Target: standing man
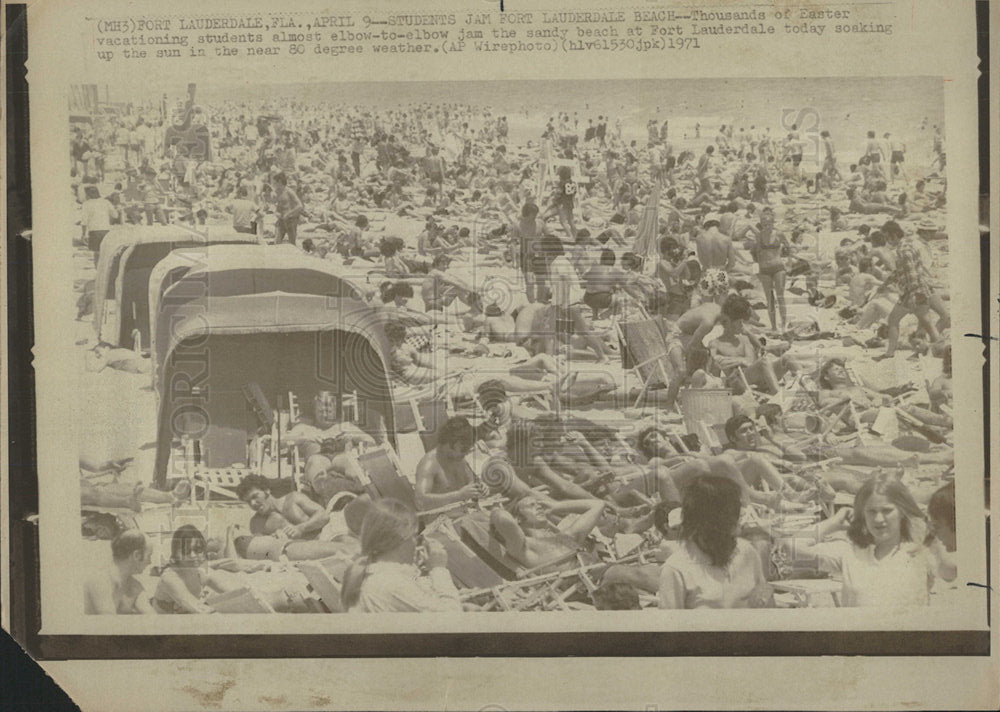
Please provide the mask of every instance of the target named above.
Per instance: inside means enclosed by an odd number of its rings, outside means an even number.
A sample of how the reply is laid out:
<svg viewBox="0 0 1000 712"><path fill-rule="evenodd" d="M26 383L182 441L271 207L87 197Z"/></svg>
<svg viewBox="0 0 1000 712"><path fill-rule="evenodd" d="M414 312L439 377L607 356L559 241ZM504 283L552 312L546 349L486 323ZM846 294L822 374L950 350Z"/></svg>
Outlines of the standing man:
<svg viewBox="0 0 1000 712"><path fill-rule="evenodd" d="M260 217L260 212L255 202L250 199L247 185L241 185L238 190L236 198L232 200L228 209L232 216L233 227L236 232L248 234L259 234L257 229Z"/></svg>
<svg viewBox="0 0 1000 712"><path fill-rule="evenodd" d="M696 169L696 194L707 192L711 192L711 184L709 178L709 172L711 167L711 163L715 149L713 145L708 145L705 149L705 151L699 159Z"/></svg>
<svg viewBox="0 0 1000 712"><path fill-rule="evenodd" d="M728 273L732 270L736 262L735 250L731 239L719 231L720 217L717 213L708 213L702 223L702 231L694 238L698 258L704 270L713 269L718 269Z"/></svg>
<svg viewBox="0 0 1000 712"><path fill-rule="evenodd" d="M896 176L902 176L902 166L906 149L905 143L898 139L890 138L890 133L886 132L885 137L888 144L890 152L890 178L893 182Z"/></svg>
<svg viewBox="0 0 1000 712"><path fill-rule="evenodd" d="M899 341L899 326L903 317L911 313L915 315L920 325L927 333L931 343L939 341L939 333L928 315L932 300L938 301L927 279L927 271L920 248L916 243L913 236L904 236L902 229L895 223L887 223L883 227L888 246L895 249L895 270L889 279L899 287L899 299L887 318L888 325L887 346L886 352L881 357L874 357L876 361L893 357Z"/></svg>
<svg viewBox="0 0 1000 712"><path fill-rule="evenodd" d="M351 144L351 162L355 177L360 177L360 159L364 146L361 135L356 133L352 139Z"/></svg>
<svg viewBox="0 0 1000 712"><path fill-rule="evenodd" d="M112 564L109 568L97 572L84 583L84 608L86 614L152 614L154 611L147 596L143 596L144 590L141 584L135 577L143 572L151 564L151 551L144 534L137 530L125 530L111 542Z"/></svg>
<svg viewBox="0 0 1000 712"><path fill-rule="evenodd" d="M275 244L280 244L287 237L291 244L296 244L297 230L298 221L303 211L303 204L295 192L288 187L286 174L282 172L277 172L272 179L272 186L275 191L275 201L277 216L275 231Z"/></svg>
<svg viewBox="0 0 1000 712"><path fill-rule="evenodd" d="M595 137L599 143L600 148L603 149L607 148L606 141L607 125L606 118L602 115L598 117L598 123L596 128Z"/></svg>
<svg viewBox="0 0 1000 712"><path fill-rule="evenodd" d="M838 181L842 179L842 176L837 165L835 146L829 131L823 130L821 135L824 151L824 161L822 171L832 187L834 180Z"/></svg>

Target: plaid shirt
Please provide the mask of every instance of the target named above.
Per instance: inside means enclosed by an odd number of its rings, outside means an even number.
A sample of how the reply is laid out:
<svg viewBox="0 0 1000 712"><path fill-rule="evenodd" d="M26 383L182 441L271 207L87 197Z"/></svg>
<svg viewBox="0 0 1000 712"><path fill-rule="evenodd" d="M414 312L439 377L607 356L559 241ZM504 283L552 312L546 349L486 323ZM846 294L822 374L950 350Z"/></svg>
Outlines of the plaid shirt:
<svg viewBox="0 0 1000 712"><path fill-rule="evenodd" d="M904 295L928 294L930 290L925 277L927 271L920 251L911 238L903 238L896 250L897 265L894 275L894 280Z"/></svg>

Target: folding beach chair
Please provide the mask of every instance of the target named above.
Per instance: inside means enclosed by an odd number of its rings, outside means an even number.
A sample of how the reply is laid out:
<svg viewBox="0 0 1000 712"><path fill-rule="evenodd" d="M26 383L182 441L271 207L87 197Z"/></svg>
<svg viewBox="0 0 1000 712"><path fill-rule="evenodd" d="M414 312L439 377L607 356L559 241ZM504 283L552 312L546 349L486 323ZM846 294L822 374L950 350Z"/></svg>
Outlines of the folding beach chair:
<svg viewBox="0 0 1000 712"><path fill-rule="evenodd" d="M647 396L649 391L658 388L665 388L670 380L667 364L668 360L667 344L656 319L645 319L628 322L620 322L618 326L622 349L623 368L634 371L642 382L642 390L637 397L633 407L638 408Z"/></svg>
<svg viewBox="0 0 1000 712"><path fill-rule="evenodd" d="M442 516L430 524L424 531L425 538L431 538L441 543L448 555L448 569L459 588L490 588L504 583L502 577L472 550L461 538L452 521L446 516Z"/></svg>
<svg viewBox="0 0 1000 712"><path fill-rule="evenodd" d="M793 601L790 607L803 608L809 608L816 607L815 596L829 596L836 607L840 607L840 597L844 583L828 578L821 579L801 579L779 580L769 582L776 593L784 593L791 594Z"/></svg>
<svg viewBox="0 0 1000 712"><path fill-rule="evenodd" d="M356 456L357 463L366 480L363 484L373 499L384 498L394 498L417 510L415 499L414 481L404 475L397 455L387 443Z"/></svg>
<svg viewBox="0 0 1000 712"><path fill-rule="evenodd" d="M449 417L454 414L454 405L448 398L438 399L411 399L397 402L394 407L394 416L395 432L398 443L402 435L416 434L423 445L423 451L428 451L436 447L437 433L440 428Z"/></svg>
<svg viewBox="0 0 1000 712"><path fill-rule="evenodd" d="M519 580L530 576L537 571L559 565L576 558L577 551L567 552L566 556L547 562L539 567L529 568L522 565L507 552L505 547L496 538L491 531L488 513L476 512L459 519L457 525L465 542L495 571L507 580Z"/></svg>
<svg viewBox="0 0 1000 712"><path fill-rule="evenodd" d="M341 597L342 580L350 561L337 557L332 557L315 561L302 561L296 562L296 568L304 575L312 589L326 608L332 613L344 612Z"/></svg>
<svg viewBox="0 0 1000 712"><path fill-rule="evenodd" d="M275 613L274 608L257 592L253 588L244 587L239 589L207 598L205 603L217 613L237 613L241 614L254 613Z"/></svg>

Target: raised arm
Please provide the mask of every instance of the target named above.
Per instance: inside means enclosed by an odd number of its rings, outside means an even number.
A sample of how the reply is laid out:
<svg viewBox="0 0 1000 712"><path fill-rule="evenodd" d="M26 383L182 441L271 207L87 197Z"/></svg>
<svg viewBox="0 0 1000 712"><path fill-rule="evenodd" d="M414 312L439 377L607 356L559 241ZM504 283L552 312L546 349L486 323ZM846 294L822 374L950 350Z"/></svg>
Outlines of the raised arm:
<svg viewBox="0 0 1000 712"><path fill-rule="evenodd" d="M540 458L535 457L533 464L536 477L551 488L554 495L562 498L581 499L595 499L591 494L581 487L558 474L545 462Z"/></svg>
<svg viewBox="0 0 1000 712"><path fill-rule="evenodd" d="M604 513L606 505L603 501L590 499L573 502L565 502L557 503L553 508L553 512L557 508L561 508L567 512L577 512L580 514L564 532L581 543L591 533Z"/></svg>

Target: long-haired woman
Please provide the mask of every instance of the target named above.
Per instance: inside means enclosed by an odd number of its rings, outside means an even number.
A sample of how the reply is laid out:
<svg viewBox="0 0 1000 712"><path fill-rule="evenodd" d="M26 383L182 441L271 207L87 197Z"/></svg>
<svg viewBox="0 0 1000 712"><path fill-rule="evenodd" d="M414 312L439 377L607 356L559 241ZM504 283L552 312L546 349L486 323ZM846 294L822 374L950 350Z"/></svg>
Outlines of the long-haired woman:
<svg viewBox="0 0 1000 712"><path fill-rule="evenodd" d="M936 574L946 579L954 578L954 571L949 572L940 567L924 544L927 529L924 514L905 485L892 473L883 473L866 482L856 494L853 510L843 509L817 527L811 542L800 535L794 539L793 556L799 562L811 561L821 570L840 574L843 582L841 606L916 606L929 604L929 591ZM822 541L842 530L846 530L847 540Z"/></svg>
<svg viewBox="0 0 1000 712"><path fill-rule="evenodd" d="M341 595L344 608L350 611L372 612L417 611L437 612L462 611L462 606L447 567L447 553L439 542L428 540L418 547L418 525L416 516L411 508L396 499L382 499L373 503L365 515L360 532L361 555L346 572ZM422 574L421 567L428 573Z"/></svg>
<svg viewBox="0 0 1000 712"><path fill-rule="evenodd" d="M659 606L667 609L768 607L773 605L773 595L764 575L762 561L756 549L746 540L738 538L742 494L739 485L729 478L708 475L695 478L687 485L684 494L680 535L682 546L663 566L660 577Z"/></svg>

